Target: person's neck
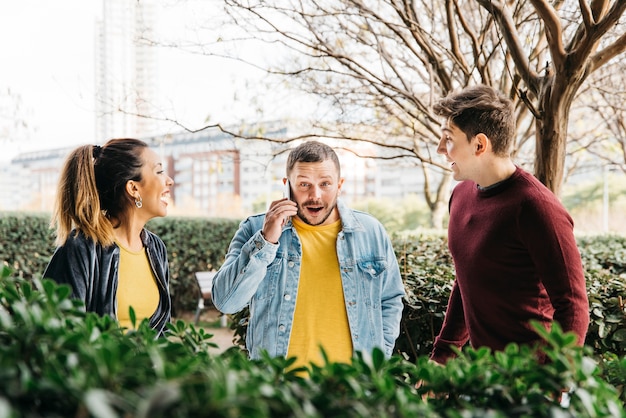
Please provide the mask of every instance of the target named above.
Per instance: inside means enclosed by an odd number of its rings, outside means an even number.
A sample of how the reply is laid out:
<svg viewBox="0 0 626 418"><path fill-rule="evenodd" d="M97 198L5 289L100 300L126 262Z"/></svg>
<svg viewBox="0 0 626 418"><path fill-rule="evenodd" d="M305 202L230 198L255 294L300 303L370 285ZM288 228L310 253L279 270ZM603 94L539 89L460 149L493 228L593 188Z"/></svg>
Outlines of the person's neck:
<svg viewBox="0 0 626 418"><path fill-rule="evenodd" d="M114 233L117 241L125 248L132 251L140 251L143 247L143 243L141 239L141 232L144 226L132 221L122 224L114 229Z"/></svg>
<svg viewBox="0 0 626 418"><path fill-rule="evenodd" d="M482 188L487 188L503 181L511 177L517 168L510 158L496 158L484 169L483 175L479 182L477 182L478 186Z"/></svg>

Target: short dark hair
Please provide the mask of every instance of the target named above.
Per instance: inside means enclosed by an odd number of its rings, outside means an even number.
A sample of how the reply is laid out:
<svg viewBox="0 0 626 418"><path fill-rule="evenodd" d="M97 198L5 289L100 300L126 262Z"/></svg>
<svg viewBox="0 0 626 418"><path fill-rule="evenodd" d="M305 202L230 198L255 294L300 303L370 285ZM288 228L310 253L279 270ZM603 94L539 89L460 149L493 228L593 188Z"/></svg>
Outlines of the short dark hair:
<svg viewBox="0 0 626 418"><path fill-rule="evenodd" d="M315 140L305 142L293 149L290 153L288 157L286 171L287 175L289 175L297 162L322 162L330 159L334 164L338 173L338 177L341 177L340 164L338 157L334 150L330 146Z"/></svg>
<svg viewBox="0 0 626 418"><path fill-rule="evenodd" d="M514 115L514 107L511 100L495 89L486 85L475 85L450 94L435 104L433 108L436 114L447 118L466 134L469 140L481 132L491 140L493 152L497 155L503 156L508 155L515 135L516 125Z"/></svg>

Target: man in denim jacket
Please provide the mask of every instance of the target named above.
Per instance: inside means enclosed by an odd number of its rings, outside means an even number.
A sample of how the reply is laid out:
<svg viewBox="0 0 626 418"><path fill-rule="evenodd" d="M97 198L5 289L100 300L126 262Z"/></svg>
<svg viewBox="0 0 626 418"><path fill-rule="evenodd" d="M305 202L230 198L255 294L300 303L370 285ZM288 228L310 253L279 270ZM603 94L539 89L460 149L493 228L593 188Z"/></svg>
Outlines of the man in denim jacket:
<svg viewBox="0 0 626 418"><path fill-rule="evenodd" d="M312 363L323 364L322 348L329 361L350 362L354 352L360 351L367 355L376 347L381 349L387 357L391 356L397 336L402 315L404 290L397 261L389 238L383 226L371 215L350 209L338 200L343 182L338 158L331 147L316 141L307 141L290 152L287 164L287 185L290 189L290 197L272 202L266 214L252 216L242 222L231 243L224 263L214 279L212 293L214 305L223 313L236 313L249 305L250 313L246 344L251 358L258 359L265 350L272 356L297 357L294 367Z"/></svg>

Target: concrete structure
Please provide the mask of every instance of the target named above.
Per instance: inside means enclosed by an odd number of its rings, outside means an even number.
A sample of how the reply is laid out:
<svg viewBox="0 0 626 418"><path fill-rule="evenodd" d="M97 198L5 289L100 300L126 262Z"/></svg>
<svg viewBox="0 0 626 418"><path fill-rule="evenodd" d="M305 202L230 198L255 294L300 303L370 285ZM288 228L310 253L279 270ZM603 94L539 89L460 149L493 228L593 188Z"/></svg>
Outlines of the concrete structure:
<svg viewBox="0 0 626 418"><path fill-rule="evenodd" d="M103 10L102 19L98 24L95 61L96 75L96 139L99 144L112 137L143 137L156 134L156 123L140 115L150 115L150 110L155 104L155 91L158 71L156 50L145 40L150 39L155 26L155 5L153 0L132 1L122 0L107 0L102 2Z"/></svg>
<svg viewBox="0 0 626 418"><path fill-rule="evenodd" d="M242 138L215 129L194 133L183 133L142 138L160 154L166 169L175 182L172 192L173 204L170 208L170 215L180 215L242 218L247 215L265 210L270 201L282 197L282 180L284 176L287 150L297 144L280 142L288 138L297 137L295 125L283 120L252 127L235 129ZM346 178L342 195L350 204L370 198L400 199L409 194L421 194L422 176L420 169L409 161L383 160L356 157L355 154L370 154L374 151L367 145L355 145L353 151L336 148L342 164L342 176ZM63 148L20 154L4 167L0 184L0 210L50 211L53 207L58 175L64 160L72 148ZM242 137L257 137L259 132L273 141L247 139ZM338 145L327 141L332 146Z"/></svg>

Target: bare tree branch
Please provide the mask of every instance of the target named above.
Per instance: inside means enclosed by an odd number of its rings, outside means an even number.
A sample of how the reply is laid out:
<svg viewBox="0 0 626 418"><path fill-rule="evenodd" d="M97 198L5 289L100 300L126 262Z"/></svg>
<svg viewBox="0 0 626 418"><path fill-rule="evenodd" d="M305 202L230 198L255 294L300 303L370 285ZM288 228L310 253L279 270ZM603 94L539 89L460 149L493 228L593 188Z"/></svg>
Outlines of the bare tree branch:
<svg viewBox="0 0 626 418"><path fill-rule="evenodd" d="M475 0L482 6L491 13L499 24L501 29L501 35L506 41L510 53L516 65L516 69L529 88L534 94L538 93L539 84L537 80L538 76L535 72L531 70L529 61L520 42L516 27L506 5L502 1L482 0Z"/></svg>

